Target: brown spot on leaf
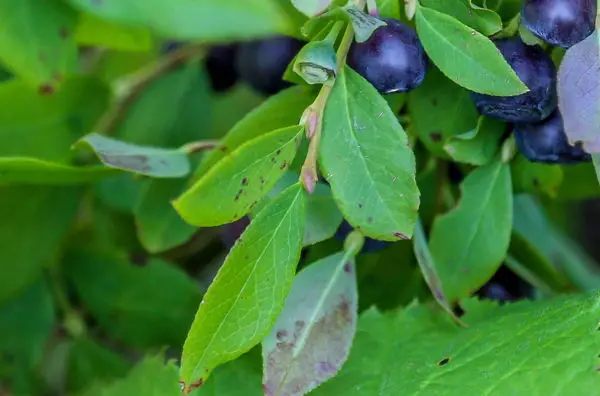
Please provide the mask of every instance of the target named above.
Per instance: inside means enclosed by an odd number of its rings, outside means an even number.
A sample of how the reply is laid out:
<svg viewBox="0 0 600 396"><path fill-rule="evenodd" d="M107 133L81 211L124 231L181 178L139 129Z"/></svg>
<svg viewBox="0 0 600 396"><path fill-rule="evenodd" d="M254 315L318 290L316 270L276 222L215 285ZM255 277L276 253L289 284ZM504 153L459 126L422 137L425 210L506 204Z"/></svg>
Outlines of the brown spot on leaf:
<svg viewBox="0 0 600 396"><path fill-rule="evenodd" d="M224 152L225 152L229 149L225 146L220 146L219 149L219 151Z"/></svg>
<svg viewBox="0 0 600 396"><path fill-rule="evenodd" d="M433 142L439 142L442 140L442 136L441 132L435 131L437 132L432 132L430 133L430 137Z"/></svg>
<svg viewBox="0 0 600 396"><path fill-rule="evenodd" d="M65 27L61 27L59 31L59 34L62 39L67 39L70 35L70 31Z"/></svg>
<svg viewBox="0 0 600 396"><path fill-rule="evenodd" d="M288 165L286 160L284 160L280 167L281 170L282 168L282 170L286 168L287 166Z"/></svg>
<svg viewBox="0 0 600 396"><path fill-rule="evenodd" d="M276 151L276 155L280 155L281 151L281 149L279 149Z"/></svg>
<svg viewBox="0 0 600 396"><path fill-rule="evenodd" d="M394 237L405 240L409 240L409 238L405 235L401 233L397 232L393 234Z"/></svg>
<svg viewBox="0 0 600 396"><path fill-rule="evenodd" d="M204 381L205 380L201 379L199 381L190 385L186 392L186 394L188 394L192 393L195 389L199 388L203 385Z"/></svg>
<svg viewBox="0 0 600 396"><path fill-rule="evenodd" d="M54 89L51 85L47 84L44 84L39 87L39 91L40 95L44 95L45 96L50 95L54 93Z"/></svg>
<svg viewBox="0 0 600 396"><path fill-rule="evenodd" d="M260 177L260 182L261 184L265 184L265 180L261 175Z"/></svg>
<svg viewBox="0 0 600 396"><path fill-rule="evenodd" d="M436 364L441 367L442 366L444 366L450 362L451 358L450 357L446 357L442 359Z"/></svg>
<svg viewBox="0 0 600 396"><path fill-rule="evenodd" d="M238 201L243 192L243 189L240 189L236 195L234 199L234 201Z"/></svg>
<svg viewBox="0 0 600 396"><path fill-rule="evenodd" d="M241 183L243 186L247 186L248 185L248 181L247 177L244 177L241 182Z"/></svg>
<svg viewBox="0 0 600 396"><path fill-rule="evenodd" d="M358 206L359 209L362 209L363 208L363 204L361 203L359 203Z"/></svg>
<svg viewBox="0 0 600 396"><path fill-rule="evenodd" d="M350 263L348 262L347 261L344 265L344 271L347 273L352 273L352 268Z"/></svg>

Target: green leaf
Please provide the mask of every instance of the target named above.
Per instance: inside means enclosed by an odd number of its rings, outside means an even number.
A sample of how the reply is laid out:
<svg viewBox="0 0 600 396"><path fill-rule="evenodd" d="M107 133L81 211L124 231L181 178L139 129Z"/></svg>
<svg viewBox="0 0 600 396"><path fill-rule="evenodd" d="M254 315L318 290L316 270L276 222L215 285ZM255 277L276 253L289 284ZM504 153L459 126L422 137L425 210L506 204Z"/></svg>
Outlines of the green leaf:
<svg viewBox="0 0 600 396"><path fill-rule="evenodd" d="M0 273L11 276L0 276L0 302L15 295L37 278L43 266L51 263L54 259L59 250L61 241L67 232L77 212L83 190L75 187L9 186L0 188L0 246L1 257L0 262Z"/></svg>
<svg viewBox="0 0 600 396"><path fill-rule="evenodd" d="M556 198L558 200L564 201L571 200L580 200L590 198L594 198L600 196L600 183L598 183L593 164L589 163L583 163L575 165L563 166L561 168L563 172L563 179L557 191Z"/></svg>
<svg viewBox="0 0 600 396"><path fill-rule="evenodd" d="M524 192L542 195L543 193L551 198L555 198L563 180L564 173L562 166L536 163L531 162L521 155L516 156L511 165L511 170L514 187L516 193Z"/></svg>
<svg viewBox="0 0 600 396"><path fill-rule="evenodd" d="M106 383L125 376L128 372L131 365L124 358L89 338L78 338L70 346L68 355L66 380L69 390L73 392L82 390L96 382Z"/></svg>
<svg viewBox="0 0 600 396"><path fill-rule="evenodd" d="M387 18L391 18L399 20L406 20L404 11L401 7L400 2L395 0L381 0L377 2L379 12L381 17Z"/></svg>
<svg viewBox="0 0 600 396"><path fill-rule="evenodd" d="M44 347L52 333L55 323L55 313L51 295L41 276L37 281L33 282L19 295L9 301L1 302L0 311L0 383L9 384L15 395L39 394L33 391L35 374L38 370L42 357ZM1 270L3 274L12 274L10 270ZM3 253L3 261L7 260Z"/></svg>
<svg viewBox="0 0 600 396"><path fill-rule="evenodd" d="M76 22L76 13L61 1L57 0L51 0L41 3L35 0L22 0L17 2L7 1L0 2L0 20L4 21L0 34L0 60L18 75L26 80L28 84L39 86L40 93L52 93L60 82L69 74L75 70L77 55L77 48L73 38L73 32Z"/></svg>
<svg viewBox="0 0 600 396"><path fill-rule="evenodd" d="M131 370L129 374L124 378L107 386L97 386L82 394L82 396L128 396L136 394L150 396L178 396L182 394L177 379L177 369L173 363L165 363L163 356L157 355L155 356L147 356Z"/></svg>
<svg viewBox="0 0 600 396"><path fill-rule="evenodd" d="M294 7L304 14L310 17L317 16L328 8L333 1L334 0L291 0Z"/></svg>
<svg viewBox="0 0 600 396"><path fill-rule="evenodd" d="M445 295L442 283L437 273L436 265L430 251L424 229L420 220L418 220L415 229L415 234L413 240L413 247L415 255L423 276L431 291L433 296L440 306L445 309L447 313L451 315L455 320L460 321L453 311Z"/></svg>
<svg viewBox="0 0 600 396"><path fill-rule="evenodd" d="M303 246L308 246L313 245L333 237L342 222L343 218L332 195L330 187L323 183L316 183L314 192L307 197L306 218L306 225L303 240ZM294 171L287 171L278 181L274 187L260 203L253 209L252 213L257 214L268 204L268 200L274 198L287 188L297 183L299 179L299 173Z"/></svg>
<svg viewBox="0 0 600 396"><path fill-rule="evenodd" d="M0 157L0 184L9 183L48 185L57 185L87 183L108 177L114 174L115 170L101 166L97 166L77 167L26 157Z"/></svg>
<svg viewBox="0 0 600 396"><path fill-rule="evenodd" d="M417 88L409 93L409 108L413 130L429 151L444 158L449 156L443 148L451 137L468 132L476 128L479 116L467 90L455 84L447 78L436 67L431 67L428 72L423 83Z"/></svg>
<svg viewBox="0 0 600 396"><path fill-rule="evenodd" d="M234 359L258 344L269 331L280 313L292 284L301 249L305 218L306 196L301 186L297 183L277 197L255 217L234 246L207 292L199 309L184 346L180 376L187 389L194 388L205 381L216 366Z"/></svg>
<svg viewBox="0 0 600 396"><path fill-rule="evenodd" d="M432 227L430 239L430 249L447 298L452 304L476 291L488 281L500 266L506 255L510 240L513 204L511 180L509 167L498 159L483 167L478 168L468 175L461 185L462 196L457 206L449 212L436 218Z"/></svg>
<svg viewBox="0 0 600 396"><path fill-rule="evenodd" d="M66 272L82 301L105 331L113 337L134 347L143 348L160 347L164 345L178 346L182 344L201 298L201 292L195 282L179 269L159 259L151 258L145 266L135 267L123 253L102 253L89 250L70 251L65 260Z"/></svg>
<svg viewBox="0 0 600 396"><path fill-rule="evenodd" d="M194 396L237 396L241 395L248 396L264 396L261 378L261 358L259 353L252 353L256 350L254 350L234 360L216 368L211 375L210 381L198 388L189 395Z"/></svg>
<svg viewBox="0 0 600 396"><path fill-rule="evenodd" d="M138 234L141 244L151 253L161 252L178 246L190 239L197 229L183 221L170 203L174 199L182 192L187 181L186 179L167 179L163 180L148 180L140 193L140 197L134 211Z"/></svg>
<svg viewBox="0 0 600 396"><path fill-rule="evenodd" d="M205 157L195 174L202 175L227 155L248 141L275 130L298 124L305 109L314 101L316 94L314 89L300 86L289 88L269 98L258 107L250 112L231 129L223 138L218 148Z"/></svg>
<svg viewBox="0 0 600 396"><path fill-rule="evenodd" d="M74 153L70 149L72 144L92 127L107 106L109 93L107 86L94 78L79 77L66 80L63 84L60 91L50 96L42 96L27 86L22 80L16 79L0 84L0 157L26 157L69 164Z"/></svg>
<svg viewBox="0 0 600 396"><path fill-rule="evenodd" d="M429 299L431 295L419 266L416 262L411 241L397 241L379 253L365 254L359 254L356 259L357 274L359 286L359 312L374 306L382 310L387 310L408 304L416 299Z"/></svg>
<svg viewBox="0 0 600 396"><path fill-rule="evenodd" d="M599 264L587 254L584 250L558 229L547 219L538 201L533 197L526 195L521 195L515 198L514 229L515 233L529 244L538 255L542 257L551 269L540 273L566 275L574 284L582 290L593 290L600 287L600 277ZM555 275L559 280L561 276Z"/></svg>
<svg viewBox="0 0 600 396"><path fill-rule="evenodd" d="M268 134L260 136L242 145L224 158L191 187L180 196L173 204L180 215L186 222L201 227L222 225L239 219L251 211L256 204L264 197L284 173L294 159L303 128L298 125L273 131Z"/></svg>
<svg viewBox="0 0 600 396"><path fill-rule="evenodd" d="M218 3L208 1L188 0L178 0L175 4L170 0L153 0L149 3L145 0L134 0L125 2L118 0L104 0L100 2L90 2L86 0L68 0L69 3L83 11L88 12L104 19L129 25L149 28L159 35L179 40L225 41L270 36L276 33L286 33L293 29L292 21L275 0L246 0L242 2L238 0L223 0Z"/></svg>
<svg viewBox="0 0 600 396"><path fill-rule="evenodd" d="M176 69L167 73L149 84L139 95L134 102L116 131L115 138L139 145L172 148L177 148L187 143L207 138L210 131L211 104L209 94L209 84L201 65L196 61L190 61Z"/></svg>
<svg viewBox="0 0 600 396"><path fill-rule="evenodd" d="M90 46L98 46L114 50L127 51L150 51L153 47L153 38L150 31L146 28L135 27L127 26L101 19L93 15L81 12L74 34L76 42L81 45Z"/></svg>
<svg viewBox="0 0 600 396"><path fill-rule="evenodd" d="M490 162L498 152L500 147L500 142L505 130L505 123L492 118L482 116L479 119L476 129L467 133L450 137L444 147L445 150L455 161L478 166L482 166Z"/></svg>
<svg viewBox="0 0 600 396"><path fill-rule="evenodd" d="M266 395L288 395L309 392L336 374L347 359L356 329L357 313L357 297L356 273L354 259L347 253L341 252L313 263L297 275L279 318L263 342L264 377L263 382Z"/></svg>
<svg viewBox="0 0 600 396"><path fill-rule="evenodd" d="M128 214L133 214L136 206L141 198L142 191L144 186L143 181L136 178L134 174L128 173L120 173L116 176L102 180L94 184L93 188L96 198L103 204L113 210Z"/></svg>
<svg viewBox="0 0 600 396"><path fill-rule="evenodd" d="M349 223L369 237L390 241L411 237L419 204L419 193L415 179L415 161L414 154L408 146L408 139L397 119L385 101L370 84L348 67L338 76L325 110L323 124L323 133L319 158L323 173L330 184L335 198L342 213Z"/></svg>
<svg viewBox="0 0 600 396"><path fill-rule="evenodd" d="M502 21L499 15L493 10L473 5L471 0L421 0L422 5L440 12L455 18L464 24L480 32L486 36L490 36L498 32L502 29Z"/></svg>
<svg viewBox="0 0 600 396"><path fill-rule="evenodd" d="M93 133L84 137L77 142L75 146L81 146L87 144L97 155L104 165L109 167L147 176L159 178L175 178L182 177L188 174L190 170L190 165L187 155L182 151L175 149L166 149L140 146L124 142Z"/></svg>
<svg viewBox="0 0 600 396"><path fill-rule="evenodd" d="M428 55L436 66L450 79L469 90L485 94L500 96L513 96L528 92L528 88L519 78L515 72L508 64L494 44L486 37L475 30L464 25L452 17L429 8L418 6L416 16L416 24L418 35Z"/></svg>
<svg viewBox="0 0 600 396"><path fill-rule="evenodd" d="M600 347L600 334L597 330L600 295L596 292L583 295L565 296L550 300L533 302L525 301L499 307L494 304L472 300L466 304L466 314L463 318L469 327L461 329L422 306L412 306L397 313L384 314L372 309L361 316L355 341L348 361L338 376L324 384L314 392L314 396L327 395L363 396L388 395L537 395L566 393L586 395L595 393L598 383L597 358Z"/></svg>

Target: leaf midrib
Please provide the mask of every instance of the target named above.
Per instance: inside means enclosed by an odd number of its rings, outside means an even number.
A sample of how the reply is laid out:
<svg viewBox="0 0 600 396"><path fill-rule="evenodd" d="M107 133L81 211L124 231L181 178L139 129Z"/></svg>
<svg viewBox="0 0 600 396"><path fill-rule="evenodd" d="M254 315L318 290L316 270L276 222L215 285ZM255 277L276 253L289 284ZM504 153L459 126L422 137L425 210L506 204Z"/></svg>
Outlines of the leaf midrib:
<svg viewBox="0 0 600 396"><path fill-rule="evenodd" d="M192 372L193 377L198 370L198 368L203 366L202 363L204 362L205 358L217 335L233 310L254 274L259 262L265 254L265 253L271 245L275 237L294 207L301 194L301 190L298 190L294 199L291 203L282 217L280 222L271 234L267 243L257 259L255 261L250 273L244 282L243 286L223 318L204 349L202 355L198 358L196 363Z"/></svg>

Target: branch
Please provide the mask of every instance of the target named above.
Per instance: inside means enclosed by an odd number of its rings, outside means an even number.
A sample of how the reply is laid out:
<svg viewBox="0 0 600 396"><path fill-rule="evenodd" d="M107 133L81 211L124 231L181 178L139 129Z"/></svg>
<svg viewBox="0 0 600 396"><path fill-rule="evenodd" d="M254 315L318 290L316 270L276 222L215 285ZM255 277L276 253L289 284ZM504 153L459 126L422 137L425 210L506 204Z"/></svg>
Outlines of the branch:
<svg viewBox="0 0 600 396"><path fill-rule="evenodd" d="M115 84L115 97L110 107L100 119L92 131L104 135L110 135L135 101L138 95L147 85L163 75L184 63L190 59L201 56L203 51L203 47L199 45L188 45L175 50L166 56L158 60L119 80Z"/></svg>

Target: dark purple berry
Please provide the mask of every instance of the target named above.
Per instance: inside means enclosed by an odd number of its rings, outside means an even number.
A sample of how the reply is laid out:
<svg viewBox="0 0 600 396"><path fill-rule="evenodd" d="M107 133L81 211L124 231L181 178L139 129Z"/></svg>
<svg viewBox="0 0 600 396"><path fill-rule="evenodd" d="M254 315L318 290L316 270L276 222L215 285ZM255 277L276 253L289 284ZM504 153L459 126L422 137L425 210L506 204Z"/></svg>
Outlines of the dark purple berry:
<svg viewBox="0 0 600 396"><path fill-rule="evenodd" d="M509 301L515 301L523 299L532 298L534 294L534 290L533 287L518 276L507 267L502 265L490 280L479 290L476 293L480 298L494 300L503 303Z"/></svg>
<svg viewBox="0 0 600 396"><path fill-rule="evenodd" d="M376 240L371 238L365 237L363 246L360 252L364 254L371 253L375 253L380 251L384 249L392 244L392 242L382 241ZM354 230L352 226L345 220L344 220L336 232L335 236L334 236L336 240L343 242L350 233Z"/></svg>
<svg viewBox="0 0 600 396"><path fill-rule="evenodd" d="M597 0L524 0L521 11L521 18L523 25L535 35L540 38L551 44L567 48L574 45L588 37L594 31L597 8Z"/></svg>
<svg viewBox="0 0 600 396"><path fill-rule="evenodd" d="M378 28L365 43L353 43L348 54L348 64L375 87L382 94L411 91L422 83L426 75L428 60L424 49L414 30L398 20L383 18L387 25Z"/></svg>
<svg viewBox="0 0 600 396"><path fill-rule="evenodd" d="M222 92L227 90L234 86L238 79L238 76L235 64L237 52L237 44L231 44L229 45L221 45L212 47L209 51L205 60L205 67L208 74L213 91L218 92Z"/></svg>
<svg viewBox="0 0 600 396"><path fill-rule="evenodd" d="M304 42L287 36L279 36L271 38L246 42L240 45L236 63L236 67L238 75L255 90L266 95L272 95L290 86L291 84L283 80L283 76L289 64L304 45Z"/></svg>
<svg viewBox="0 0 600 396"><path fill-rule="evenodd" d="M226 224L220 227L220 234L221 240L224 246L227 250L231 249L250 223L250 218L247 216L245 216L240 219L232 223Z"/></svg>
<svg viewBox="0 0 600 396"><path fill-rule="evenodd" d="M523 83L531 90L521 95L504 97L471 92L472 98L480 114L508 122L521 123L532 123L541 121L550 115L557 108L556 77L556 69L549 55L538 45L530 46L522 42L520 38L501 39L494 43L508 63L514 70Z"/></svg>
<svg viewBox="0 0 600 396"><path fill-rule="evenodd" d="M514 133L516 144L518 149L529 161L553 164L572 164L591 161L591 156L580 147L570 145L566 136L562 117L558 109L552 115L540 123L530 124L516 124Z"/></svg>

